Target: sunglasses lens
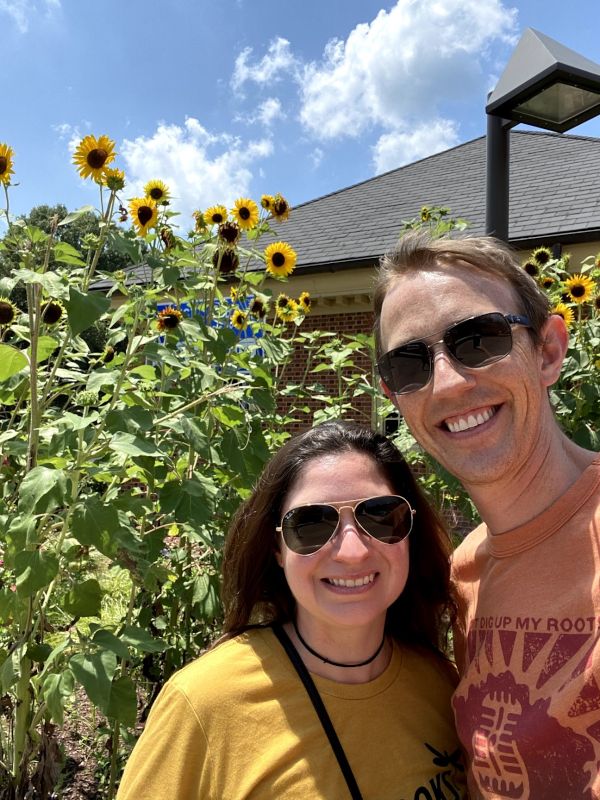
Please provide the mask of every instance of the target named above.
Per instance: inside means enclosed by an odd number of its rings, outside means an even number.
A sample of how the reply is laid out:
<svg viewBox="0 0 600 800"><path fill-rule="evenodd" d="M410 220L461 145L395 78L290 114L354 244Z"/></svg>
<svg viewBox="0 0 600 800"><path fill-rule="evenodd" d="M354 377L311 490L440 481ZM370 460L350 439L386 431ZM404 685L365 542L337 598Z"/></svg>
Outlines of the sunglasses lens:
<svg viewBox="0 0 600 800"><path fill-rule="evenodd" d="M454 358L465 366L473 368L480 367L505 357L510 353L512 346L512 338L510 325L501 313L491 313L458 323L445 333L444 342Z"/></svg>
<svg viewBox="0 0 600 800"><path fill-rule="evenodd" d="M424 341L410 342L387 353L378 361L378 369L382 379L392 392L398 394L415 391L425 386L431 377L431 362L429 350Z"/></svg>
<svg viewBox="0 0 600 800"><path fill-rule="evenodd" d="M283 539L287 547L294 552L301 555L308 555L316 552L331 538L338 524L339 516L336 509L327 505L313 504L292 509L286 513L281 524Z"/></svg>
<svg viewBox="0 0 600 800"><path fill-rule="evenodd" d="M355 513L355 518L364 530L374 538L386 544L395 544L406 538L411 531L413 517L410 506L404 498L397 496L383 496L368 499L363 501L356 506Z"/></svg>

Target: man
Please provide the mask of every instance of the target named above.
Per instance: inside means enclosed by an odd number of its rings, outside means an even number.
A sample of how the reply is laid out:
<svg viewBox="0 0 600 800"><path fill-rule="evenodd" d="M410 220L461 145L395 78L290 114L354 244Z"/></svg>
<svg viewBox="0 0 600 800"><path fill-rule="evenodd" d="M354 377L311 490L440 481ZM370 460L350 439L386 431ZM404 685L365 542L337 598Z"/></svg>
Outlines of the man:
<svg viewBox="0 0 600 800"><path fill-rule="evenodd" d="M376 336L383 389L400 411L420 445L463 482L484 521L458 548L452 561L458 608L454 650L462 677L453 700L458 732L469 757L469 778L471 797L563 800L600 798L600 457L572 443L555 422L547 390L558 378L569 340L562 317L550 315L548 301L503 244L487 238L432 239L422 233L405 235L394 252L383 260L375 296Z"/></svg>

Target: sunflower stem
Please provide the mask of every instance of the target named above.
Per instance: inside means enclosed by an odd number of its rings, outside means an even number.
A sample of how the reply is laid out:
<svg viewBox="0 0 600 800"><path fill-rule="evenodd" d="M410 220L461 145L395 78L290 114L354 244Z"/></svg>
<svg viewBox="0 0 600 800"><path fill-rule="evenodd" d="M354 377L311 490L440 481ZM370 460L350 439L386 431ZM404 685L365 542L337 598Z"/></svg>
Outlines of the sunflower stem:
<svg viewBox="0 0 600 800"><path fill-rule="evenodd" d="M106 213L102 218L104 224L101 230L99 242L90 266L86 275L85 275L82 288L84 292L87 292L88 287L95 271L107 237L110 227L110 223L112 216L116 194L115 190L111 192Z"/></svg>

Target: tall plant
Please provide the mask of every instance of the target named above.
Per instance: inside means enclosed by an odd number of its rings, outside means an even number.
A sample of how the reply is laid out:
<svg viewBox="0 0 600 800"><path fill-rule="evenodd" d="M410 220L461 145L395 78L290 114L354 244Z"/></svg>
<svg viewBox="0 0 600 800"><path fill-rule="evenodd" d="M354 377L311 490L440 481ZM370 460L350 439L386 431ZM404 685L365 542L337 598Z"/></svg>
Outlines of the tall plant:
<svg viewBox="0 0 600 800"><path fill-rule="evenodd" d="M231 513L248 493L268 456L271 444L283 438L287 419L278 412L276 400L294 332L310 308L310 296L274 295L264 287L267 276L284 282L294 268L297 254L281 240L261 248L258 241L290 215L289 205L281 195L263 196L260 204L240 197L230 209L220 204L194 214L195 229L186 237L176 231L168 186L158 179L147 183L142 197L122 201L126 175L114 165L114 143L106 136L86 136L73 157L81 175L99 184L99 235L82 253L56 235L59 229L74 222L85 209L53 222L48 232L10 218L8 202L14 155L9 145L0 145L0 180L5 191L8 232L0 246L19 267L0 283L0 556L0 797L48 796L57 778L56 732L75 693L82 690L109 721L111 762L107 797L113 797L119 766L119 742L126 729L137 721L138 681L157 685L205 645L219 617L218 574L222 539ZM128 257L135 268L110 274L97 271L101 254L108 243ZM93 352L81 336L94 323L104 324L108 339L103 352ZM25 286L28 309L23 313L9 298L15 286ZM117 613L109 594L117 575L125 598ZM136 236L119 225L130 217ZM107 294L94 286L99 280L109 281Z"/></svg>

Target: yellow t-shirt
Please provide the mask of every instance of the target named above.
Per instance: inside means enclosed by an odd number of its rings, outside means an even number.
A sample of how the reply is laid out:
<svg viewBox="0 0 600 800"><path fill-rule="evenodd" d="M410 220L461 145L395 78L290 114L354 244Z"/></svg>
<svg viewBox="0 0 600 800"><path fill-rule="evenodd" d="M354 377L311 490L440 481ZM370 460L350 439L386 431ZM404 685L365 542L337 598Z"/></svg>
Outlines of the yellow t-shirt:
<svg viewBox="0 0 600 800"><path fill-rule="evenodd" d="M176 674L165 686L150 713L147 725L127 764L117 800L241 800L245 798L300 800L348 798L348 790L330 745L306 691L282 647L270 629L258 629L246 633L215 648ZM465 798L464 777L449 701L455 684L451 671L433 656L396 646L389 667L379 678L364 684L341 684L316 676L312 676L328 711L365 800L412 800L416 798L443 800Z"/></svg>

